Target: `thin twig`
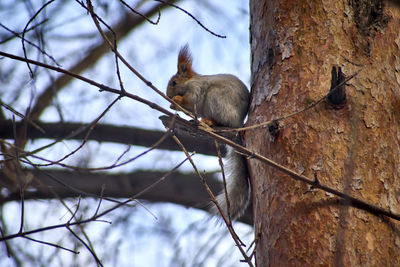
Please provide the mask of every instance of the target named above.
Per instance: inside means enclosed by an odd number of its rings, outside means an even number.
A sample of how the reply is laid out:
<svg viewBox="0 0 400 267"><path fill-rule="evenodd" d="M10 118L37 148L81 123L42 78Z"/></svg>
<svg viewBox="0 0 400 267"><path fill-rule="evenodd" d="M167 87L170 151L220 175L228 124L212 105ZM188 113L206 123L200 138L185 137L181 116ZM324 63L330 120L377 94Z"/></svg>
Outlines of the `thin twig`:
<svg viewBox="0 0 400 267"><path fill-rule="evenodd" d="M21 113L17 111L13 108L7 104L1 101L1 98L0 101L0 105L12 112L14 114L23 119L26 119L28 123L29 123L41 132L44 133L46 133L45 132L42 128L29 118L28 118Z"/></svg>
<svg viewBox="0 0 400 267"><path fill-rule="evenodd" d="M6 144L13 148L17 150L20 154L19 158L24 158L24 160L19 160L30 165L37 168L38 167L46 166L55 165L66 168L81 171L95 171L113 169L127 164L133 161L155 149L168 137L169 133L167 131L165 134L146 150L137 155L136 156L118 164L114 163L110 165L101 167L91 167L93 168L85 167L79 167L67 164L62 163L58 161L53 161L36 155L31 152L24 150L10 143L3 139L0 139L0 143ZM38 164L34 163L27 158L30 157L49 163L45 164ZM7 160L0 161L0 163L4 161L13 160L14 155L9 155L10 159L5 159Z"/></svg>
<svg viewBox="0 0 400 267"><path fill-rule="evenodd" d="M157 185L164 180L177 169L189 159L186 158L183 160L168 172L161 177L156 181L128 199L115 205L112 207L100 213L95 216L91 216L90 218L85 219L68 223L64 223L35 229L29 231L25 231L21 233L12 234L7 236L1 236L0 241L4 241L37 233L56 229L63 228L67 226L71 227L72 226L84 224L95 221L104 216L121 207L126 205L131 202L134 201L143 194Z"/></svg>
<svg viewBox="0 0 400 267"><path fill-rule="evenodd" d="M243 248L243 243L239 238L235 231L234 230L232 225L228 219L225 216L218 202L217 202L215 197L207 183L203 175L200 173L191 157L185 147L175 135L171 136L181 148L184 153L189 160L193 168L199 177L209 195L221 214L221 216L227 227L233 239L245 260L249 265L249 266L253 266L251 260L247 255Z"/></svg>
<svg viewBox="0 0 400 267"><path fill-rule="evenodd" d="M250 256L251 259L254 255L255 255L258 243L260 241L262 234L262 222L259 222L255 235L255 237L254 239L249 246L249 247L246 252L247 253L249 252L253 245L254 245L254 247L253 251Z"/></svg>
<svg viewBox="0 0 400 267"><path fill-rule="evenodd" d="M158 16L156 21L154 23L151 19L139 12L134 9L128 4L124 1L122 0L119 1L125 6L132 12L140 16L150 23L154 25L157 25L159 22L161 17L161 13L159 9L158 13Z"/></svg>
<svg viewBox="0 0 400 267"><path fill-rule="evenodd" d="M237 132L256 129L262 127L269 125L274 122L285 120L304 112L316 106L327 98L328 94L327 94L322 97L305 108L300 110L278 118L250 126L240 128L228 129L224 129L217 131L220 132ZM356 72L352 75L348 77L343 81L335 86L330 92L332 93L359 74L365 68L362 68Z"/></svg>
<svg viewBox="0 0 400 267"><path fill-rule="evenodd" d="M103 199L104 189L105 191L105 186L103 183L101 190L100 196L99 198L99 202L96 209L94 214L93 217L95 217L97 215L101 205Z"/></svg>
<svg viewBox="0 0 400 267"><path fill-rule="evenodd" d="M27 239L31 241L46 245L51 246L52 246L58 249L62 249L75 254L79 254L79 251L75 251L71 249L66 248L57 244L52 243L48 242L47 242L40 240L35 239L28 236L22 236L22 237Z"/></svg>
<svg viewBox="0 0 400 267"><path fill-rule="evenodd" d="M93 249L87 245L85 241L78 236L70 227L69 225L66 225L66 227L74 237L80 241L92 255L93 256L95 260L98 265L103 266L103 265Z"/></svg>
<svg viewBox="0 0 400 267"><path fill-rule="evenodd" d="M25 209L24 200L24 188L23 190L22 185L20 185L20 189L21 205L20 222L19 234L20 233L24 232L23 231L24 221L24 207Z"/></svg>
<svg viewBox="0 0 400 267"><path fill-rule="evenodd" d="M75 211L73 212L71 212L71 216L69 220L67 221L67 225L71 225L70 224L73 219L77 219L76 216L77 212L79 211L81 199L81 196L79 196L78 199L78 203L76 205Z"/></svg>
<svg viewBox="0 0 400 267"><path fill-rule="evenodd" d="M347 62L351 64L356 66L365 68L365 65L360 63L356 63L352 61L351 61L344 56L342 55L340 56Z"/></svg>
<svg viewBox="0 0 400 267"><path fill-rule="evenodd" d="M25 26L23 31L22 34L22 44L24 53L24 57L27 58L27 56L25 44L25 34L27 30L29 25L40 13L45 7L55 1L53 0L51 0L49 1L41 6L41 7L29 20ZM26 62L32 78L33 78L33 72L29 64L29 62Z"/></svg>
<svg viewBox="0 0 400 267"><path fill-rule="evenodd" d="M87 1L89 9L84 5L82 1L78 1L81 5L81 6L90 11L91 16L95 24L98 29L102 29L98 21L101 21L102 24L106 26L109 31L113 36L113 43L112 41L113 46L112 46L116 51L117 49L117 37L113 29L99 16L93 12L93 7L91 1ZM117 77L118 79L121 91L125 91L120 73L120 71L118 57L115 53L114 55L115 57L116 71Z"/></svg>
<svg viewBox="0 0 400 267"><path fill-rule="evenodd" d="M89 128L86 134L86 135L80 145L75 149L69 153L65 155L60 159L55 161L53 161L49 164L44 164L40 166L45 166L57 164L63 161L69 157L74 154L82 148L87 142L90 134L93 130L96 125L100 119L104 117L106 114L111 108L120 98L120 96L118 96L112 103L108 105L104 111L91 123L89 124Z"/></svg>
<svg viewBox="0 0 400 267"><path fill-rule="evenodd" d="M32 42L26 39L25 38L25 42L39 50L41 53L45 55L52 60L55 64L59 65L53 56L52 56L45 51L43 49ZM10 40L14 37L22 38L19 33L12 30L7 27L0 22L0 26L2 27L13 34L14 35L10 37L5 39L5 40L0 41L0 45ZM46 19L31 27L24 32L26 32L30 31L47 22L49 20L47 19Z"/></svg>
<svg viewBox="0 0 400 267"><path fill-rule="evenodd" d="M226 36L224 35L220 35L212 31L205 26L189 12L180 7L176 5L163 0L154 0L154 1L163 3L171 6L183 12L187 15L191 17L194 20L205 30L211 34L219 38L226 38Z"/></svg>
<svg viewBox="0 0 400 267"><path fill-rule="evenodd" d="M206 132L207 134L224 143L235 148L238 151L250 158L253 158L259 160L264 163L277 169L286 174L291 178L308 184L314 187L333 194L347 201L354 206L370 212L377 215L383 215L394 219L400 221L400 214L393 213L389 210L384 209L371 204L365 201L358 199L347 194L327 186L315 181L315 179L312 179L303 175L298 174L294 171L279 164L269 159L238 144L232 141L213 132Z"/></svg>
<svg viewBox="0 0 400 267"><path fill-rule="evenodd" d="M219 160L220 168L221 166L221 171L223 179L223 184L224 190L227 206L227 216L229 220L229 224L231 225L232 224L230 210L230 204L227 187L223 161L222 158L220 148L218 143L215 139L215 146L217 151L217 155Z"/></svg>

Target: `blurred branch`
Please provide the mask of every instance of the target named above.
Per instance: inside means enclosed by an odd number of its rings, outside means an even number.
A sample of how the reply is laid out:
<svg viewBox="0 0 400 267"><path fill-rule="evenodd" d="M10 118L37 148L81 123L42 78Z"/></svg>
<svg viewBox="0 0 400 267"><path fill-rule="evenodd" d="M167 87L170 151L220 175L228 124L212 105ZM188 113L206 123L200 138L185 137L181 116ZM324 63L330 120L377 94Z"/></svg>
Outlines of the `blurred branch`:
<svg viewBox="0 0 400 267"><path fill-rule="evenodd" d="M102 124L97 124L86 139L101 142L109 142L148 147L161 138L165 133L165 131L147 130L131 127ZM30 125L26 125L26 137L29 139L78 140L83 140L90 125L77 123L48 123L36 122L37 127ZM201 154L216 156L216 152L213 139L206 137L194 139L188 135L177 134L189 151L195 151ZM13 139L14 135L13 130L14 126L12 121L8 121L0 120L0 138L5 139ZM167 137L157 148L176 151L181 151L178 146L171 137ZM24 127L23 123L19 122L15 124L17 132ZM226 153L224 149L223 154Z"/></svg>
<svg viewBox="0 0 400 267"><path fill-rule="evenodd" d="M118 174L96 173L88 173L64 170L25 170L33 174L33 178L28 190L24 192L24 197L25 201L33 199L53 199L57 197L62 198L68 198L82 196L86 196L81 192L84 192L91 196L98 195L105 187L102 198L127 198L136 192L140 192L158 180L165 173L158 171L137 171L130 173ZM139 198L153 202L169 202L195 208L206 210L209 199L208 195L196 174L186 174L174 172L170 177L151 189L142 194ZM221 191L221 183L211 174L206 174L205 179L215 193ZM19 191L0 195L0 204L11 201L16 201L20 200L20 196ZM252 216L249 211L239 220L245 223L252 225ZM4 173L0 171L0 187L2 181L6 178Z"/></svg>

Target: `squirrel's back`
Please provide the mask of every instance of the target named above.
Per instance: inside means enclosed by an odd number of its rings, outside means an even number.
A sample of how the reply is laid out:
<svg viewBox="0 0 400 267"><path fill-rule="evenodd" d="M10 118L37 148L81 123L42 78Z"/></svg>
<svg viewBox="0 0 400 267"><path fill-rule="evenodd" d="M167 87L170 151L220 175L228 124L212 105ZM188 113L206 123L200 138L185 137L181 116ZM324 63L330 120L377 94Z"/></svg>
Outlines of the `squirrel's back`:
<svg viewBox="0 0 400 267"><path fill-rule="evenodd" d="M193 84L195 83L200 85L204 93L202 96L201 110L198 110L199 115L203 117L210 118L216 121L219 125L229 127L241 127L249 108L250 95L245 84L239 79L236 76L228 74L219 74L215 75L199 75L191 79L188 83Z"/></svg>

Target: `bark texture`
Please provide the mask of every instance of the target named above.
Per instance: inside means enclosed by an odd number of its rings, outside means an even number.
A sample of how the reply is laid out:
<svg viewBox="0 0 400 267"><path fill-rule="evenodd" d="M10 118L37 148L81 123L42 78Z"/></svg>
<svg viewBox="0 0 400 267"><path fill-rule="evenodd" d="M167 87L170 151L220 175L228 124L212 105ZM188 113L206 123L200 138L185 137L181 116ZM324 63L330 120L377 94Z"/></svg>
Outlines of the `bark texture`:
<svg viewBox="0 0 400 267"><path fill-rule="evenodd" d="M342 109L337 110L322 102L314 108L280 123L280 129L274 138L269 134L268 127L246 132L245 141L247 147L272 159L304 175L312 177L316 174L320 182L396 213L400 213L400 171L399 167L400 135L400 9L386 6L380 1L263 1L251 0L250 4L251 20L252 78L252 103L247 124L251 125L278 118L304 108L329 92L332 66L341 66L344 73L349 76L361 68L349 62L365 64L365 69L347 85L347 102ZM252 182L255 230L261 228L261 237L257 243L256 260L258 266L400 266L400 223L380 217L349 206L332 196L321 191L309 191L309 187L255 160L249 160L249 166Z"/></svg>

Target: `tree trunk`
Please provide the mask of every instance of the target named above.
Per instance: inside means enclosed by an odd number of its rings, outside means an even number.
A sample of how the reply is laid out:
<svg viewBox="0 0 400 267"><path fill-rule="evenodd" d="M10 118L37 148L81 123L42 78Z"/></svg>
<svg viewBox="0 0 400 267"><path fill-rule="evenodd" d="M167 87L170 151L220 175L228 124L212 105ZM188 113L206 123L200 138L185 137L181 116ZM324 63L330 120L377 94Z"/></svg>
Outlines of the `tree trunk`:
<svg viewBox="0 0 400 267"><path fill-rule="evenodd" d="M375 0L343 1L263 1L251 0L250 4L251 20L252 76L252 103L249 115L248 126L277 118L305 108L328 93L331 80L331 70L333 66L341 66L347 77L366 66L346 87L347 101L341 109L335 109L325 101L306 111L279 123L280 129L274 137L270 134L268 127L247 131L244 138L247 147L299 173L313 178L315 174L321 183L396 213L400 213L400 170L399 166L400 134L400 10ZM312 190L307 186L252 158L249 163L253 194L255 231L261 230L256 252L257 266L400 266L400 225L397 221L380 217L348 205L334 196L321 191Z"/></svg>

